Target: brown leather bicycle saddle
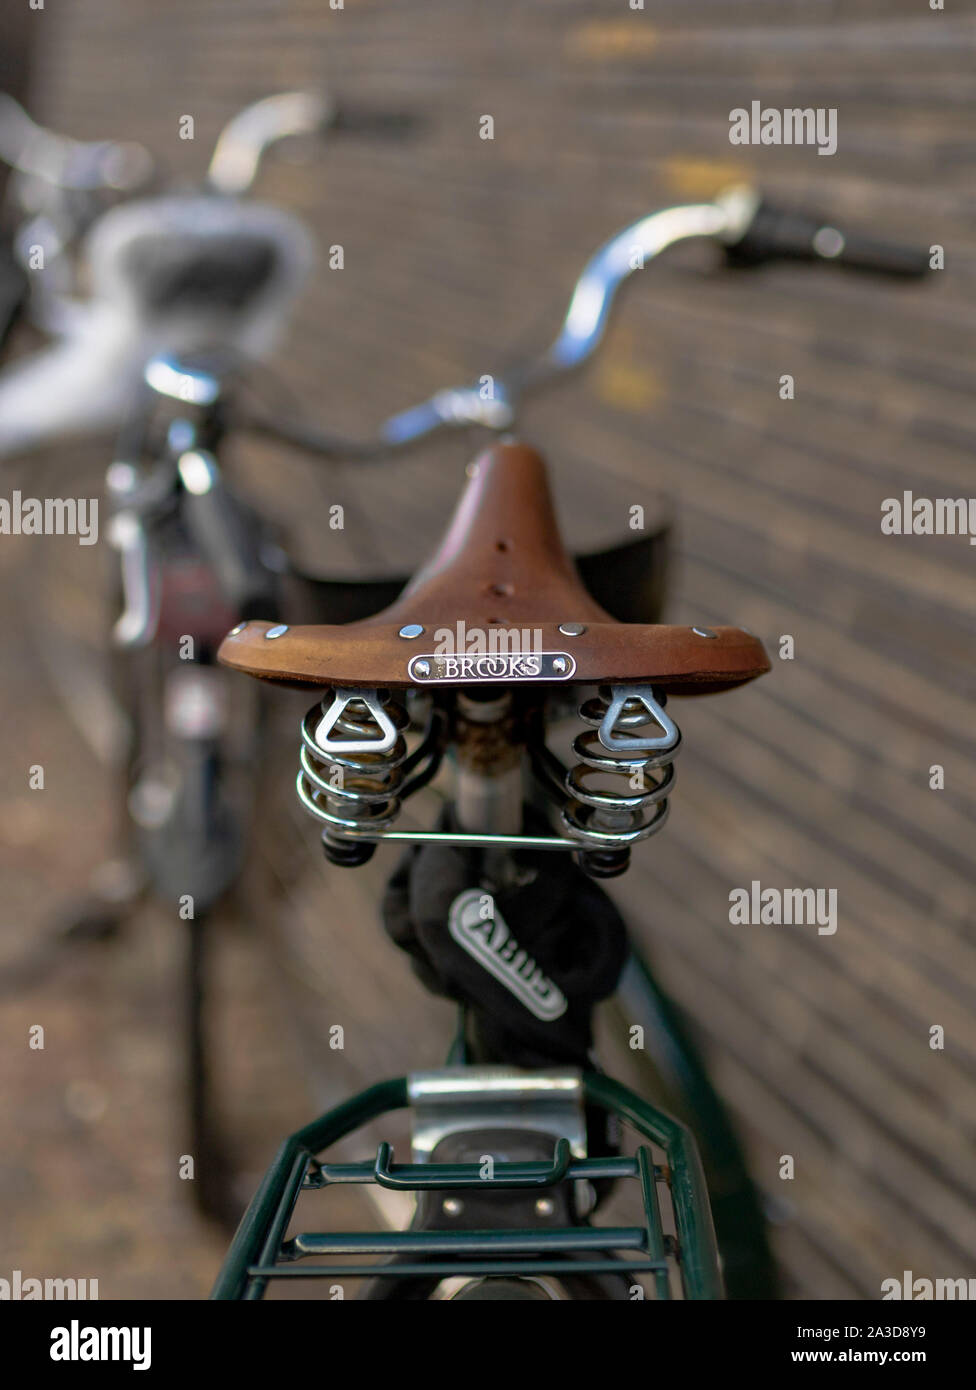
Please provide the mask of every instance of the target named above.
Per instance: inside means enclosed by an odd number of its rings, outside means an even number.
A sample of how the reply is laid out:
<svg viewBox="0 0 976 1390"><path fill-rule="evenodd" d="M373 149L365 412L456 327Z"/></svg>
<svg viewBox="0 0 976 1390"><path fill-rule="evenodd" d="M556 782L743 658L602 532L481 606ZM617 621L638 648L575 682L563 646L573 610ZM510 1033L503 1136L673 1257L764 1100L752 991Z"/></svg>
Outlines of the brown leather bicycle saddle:
<svg viewBox="0 0 976 1390"><path fill-rule="evenodd" d="M252 619L225 637L218 655L223 664L261 678L290 683L362 688L538 681L580 684L652 684L674 694L704 693L735 687L771 669L761 641L740 629L617 623L586 591L560 538L543 459L524 444L496 444L477 461L440 548L389 607L361 621L340 625L280 626Z"/></svg>

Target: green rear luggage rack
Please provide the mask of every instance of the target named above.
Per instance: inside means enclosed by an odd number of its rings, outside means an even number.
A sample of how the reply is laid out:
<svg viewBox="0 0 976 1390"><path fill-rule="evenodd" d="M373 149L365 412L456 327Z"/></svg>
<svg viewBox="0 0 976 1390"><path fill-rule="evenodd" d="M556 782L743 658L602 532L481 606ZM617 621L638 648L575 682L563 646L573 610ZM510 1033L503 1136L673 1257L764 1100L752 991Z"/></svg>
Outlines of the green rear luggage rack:
<svg viewBox="0 0 976 1390"><path fill-rule="evenodd" d="M358 1232L285 1235L301 1192L341 1183L372 1183L402 1191L478 1188L486 1182L478 1164L395 1164L389 1144L380 1144L375 1161L323 1164L316 1156L347 1134L381 1115L409 1105L407 1077L374 1085L285 1140L241 1222L210 1297L219 1300L261 1300L271 1279L297 1279L517 1276L601 1273L652 1275L657 1299L671 1298L669 1269L677 1265L685 1299L714 1299L724 1297L711 1214L698 1150L687 1127L604 1075L588 1072L582 1079L586 1103L614 1113L666 1153L667 1167L655 1167L646 1142L631 1156L575 1159L565 1138L556 1141L552 1162L495 1163L492 1186L531 1189L576 1179L635 1178L640 1185L644 1223L630 1227L569 1226L548 1229ZM658 1187L664 1181L669 1187L678 1238L664 1235ZM309 1256L332 1259L328 1264L296 1264ZM374 1262L343 1262L342 1257L379 1256ZM391 1266L384 1261L395 1254L398 1262Z"/></svg>

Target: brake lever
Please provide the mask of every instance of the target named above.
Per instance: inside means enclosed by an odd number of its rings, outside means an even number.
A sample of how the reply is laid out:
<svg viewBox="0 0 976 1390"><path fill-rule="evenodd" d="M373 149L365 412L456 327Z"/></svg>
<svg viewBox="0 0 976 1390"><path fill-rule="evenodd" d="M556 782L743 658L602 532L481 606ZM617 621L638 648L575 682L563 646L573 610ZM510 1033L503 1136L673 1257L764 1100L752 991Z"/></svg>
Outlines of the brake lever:
<svg viewBox="0 0 976 1390"><path fill-rule="evenodd" d="M930 252L889 242L860 234L843 232L828 218L780 207L761 198L743 235L733 242L725 242L726 263L735 268L749 268L779 260L790 260L810 263L825 262L859 271L901 278L920 278L930 271Z"/></svg>

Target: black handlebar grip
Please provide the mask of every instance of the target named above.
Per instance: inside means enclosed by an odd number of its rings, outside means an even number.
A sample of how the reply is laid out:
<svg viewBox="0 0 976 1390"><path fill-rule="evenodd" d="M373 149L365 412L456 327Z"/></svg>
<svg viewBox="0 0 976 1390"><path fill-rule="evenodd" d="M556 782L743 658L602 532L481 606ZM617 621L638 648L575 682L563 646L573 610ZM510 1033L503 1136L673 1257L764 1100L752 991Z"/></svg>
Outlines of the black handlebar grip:
<svg viewBox="0 0 976 1390"><path fill-rule="evenodd" d="M726 247L727 258L732 265L751 266L781 259L831 263L858 270L906 278L922 277L930 270L929 252L897 245L858 234L846 234L828 219L796 211L782 209L763 201L759 205L749 226L740 240Z"/></svg>
<svg viewBox="0 0 976 1390"><path fill-rule="evenodd" d="M331 124L331 130L348 134L384 138L406 138L416 135L424 123L416 113L405 110L379 108L356 105L343 101L339 104Z"/></svg>

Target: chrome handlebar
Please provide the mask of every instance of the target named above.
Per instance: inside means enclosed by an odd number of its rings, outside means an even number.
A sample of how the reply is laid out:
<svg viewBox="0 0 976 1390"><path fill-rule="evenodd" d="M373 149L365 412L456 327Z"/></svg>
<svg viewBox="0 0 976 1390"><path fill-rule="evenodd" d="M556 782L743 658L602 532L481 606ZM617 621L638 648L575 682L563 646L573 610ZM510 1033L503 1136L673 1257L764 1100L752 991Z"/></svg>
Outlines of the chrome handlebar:
<svg viewBox="0 0 976 1390"><path fill-rule="evenodd" d="M525 394L581 366L594 354L604 335L614 301L622 283L673 244L701 237L725 246L729 262L745 267L779 259L822 260L899 276L921 275L928 269L927 254L843 234L819 218L784 212L763 202L754 188L734 187L709 202L663 208L621 230L590 257L580 274L559 332L544 352L488 380L441 389L423 402L389 416L372 440L356 440L327 434L297 421L292 410L263 416L234 411L238 426L327 458L378 459L448 428L479 427L496 432L511 429ZM16 191L29 222L15 242L22 256L39 220L51 222L48 240L60 268L34 296L33 316L62 331L75 309L68 295L71 271L65 252L81 225L91 221L108 194L131 192L137 183L149 181L149 155L138 144L78 143L37 126L11 97L0 95L0 156L21 173ZM325 91L280 93L247 106L226 125L216 143L207 174L207 190L218 197L239 198L254 184L263 156L272 145L289 136L318 133L342 124L344 114Z"/></svg>
<svg viewBox="0 0 976 1390"><path fill-rule="evenodd" d="M129 141L79 141L48 129L35 122L12 96L0 92L0 160L16 172L62 193L107 191L126 194L146 185L154 167L152 156L140 143ZM325 90L287 92L264 98L243 109L225 125L216 141L206 180L213 191L231 196L241 196L253 186L263 156L272 145L288 137L321 133L334 123L337 115L337 104ZM25 213L36 211L23 191L19 195Z"/></svg>
<svg viewBox="0 0 976 1390"><path fill-rule="evenodd" d="M64 192L90 192L103 189L123 193L141 186L147 179L152 167L152 159L147 150L138 143L109 141L83 142L56 133L37 124L10 94L0 93L0 159L19 174ZM35 210L28 206L25 211Z"/></svg>
<svg viewBox="0 0 976 1390"><path fill-rule="evenodd" d="M602 340L616 296L623 282L675 243L691 239L710 239L724 248L729 265L746 267L784 260L824 262L901 279L919 278L929 271L929 252L842 232L821 217L784 210L766 202L753 187L742 185L729 188L710 202L664 208L619 231L590 257L579 276L559 333L543 353L494 378L487 393L480 382L441 389L428 399L386 419L375 439L363 441L327 435L289 420L281 421L253 416L242 423L254 431L327 458L372 460L425 439L440 429L475 426L501 432L512 428L520 402L528 392L582 366L593 355Z"/></svg>
<svg viewBox="0 0 976 1390"><path fill-rule="evenodd" d="M494 379L488 396L479 382L441 389L427 400L387 418L374 440L356 440L322 434L295 424L255 416L247 417L244 427L328 457L376 459L425 439L441 429L476 426L504 432L513 426L521 399L530 391L580 367L594 354L604 335L615 298L623 282L673 244L695 238L708 238L732 245L745 234L760 202L757 191L744 186L730 189L710 203L676 206L660 210L626 227L598 248L586 263L576 283L559 333L544 352Z"/></svg>
<svg viewBox="0 0 976 1390"><path fill-rule="evenodd" d="M225 126L217 140L208 170L207 181L213 191L230 196L241 196L249 190L255 181L262 156L274 144L287 137L321 134L334 123L338 112L337 105L330 95L323 90L282 93L260 100L241 111Z"/></svg>

